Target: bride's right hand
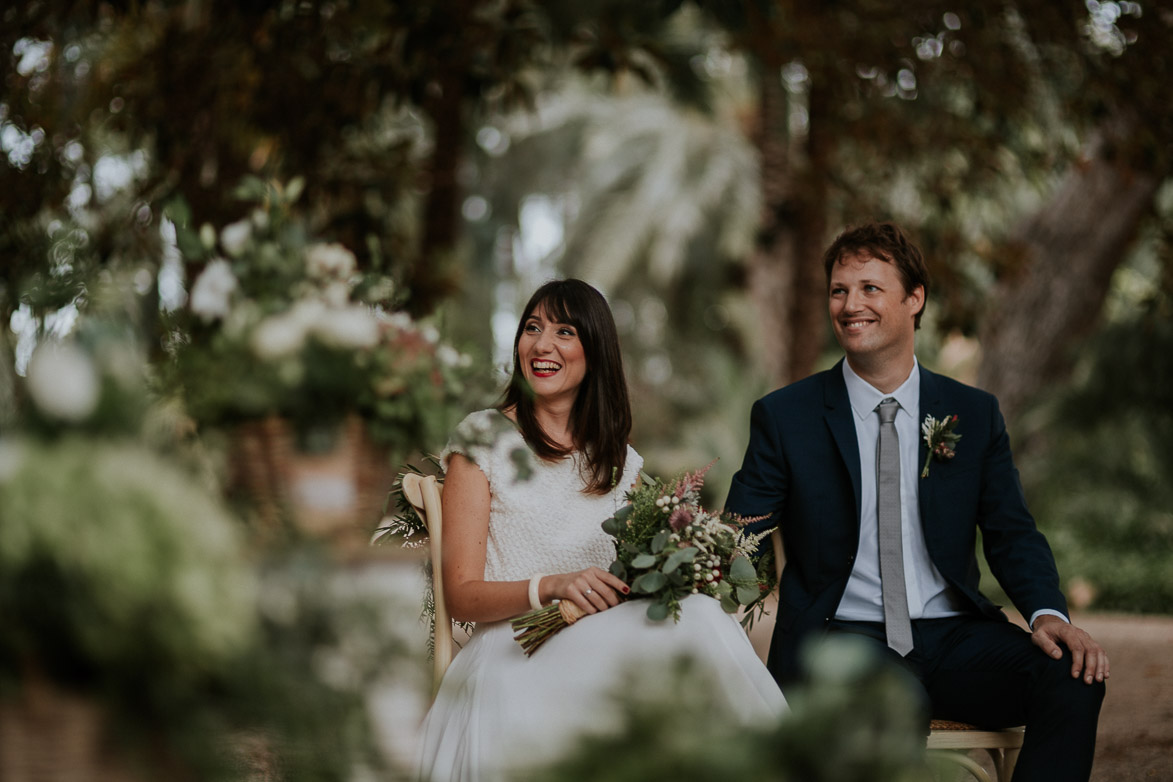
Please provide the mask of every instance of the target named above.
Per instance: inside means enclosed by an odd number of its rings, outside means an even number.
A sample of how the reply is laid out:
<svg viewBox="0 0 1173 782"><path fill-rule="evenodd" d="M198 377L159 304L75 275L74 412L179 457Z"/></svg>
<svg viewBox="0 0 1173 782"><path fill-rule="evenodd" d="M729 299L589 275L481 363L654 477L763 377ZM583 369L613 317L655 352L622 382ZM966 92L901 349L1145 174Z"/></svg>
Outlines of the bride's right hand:
<svg viewBox="0 0 1173 782"><path fill-rule="evenodd" d="M609 572L596 567L592 567L576 572L546 576L539 585L543 603L555 599L570 600L587 614L592 614L617 605L630 590L624 582Z"/></svg>

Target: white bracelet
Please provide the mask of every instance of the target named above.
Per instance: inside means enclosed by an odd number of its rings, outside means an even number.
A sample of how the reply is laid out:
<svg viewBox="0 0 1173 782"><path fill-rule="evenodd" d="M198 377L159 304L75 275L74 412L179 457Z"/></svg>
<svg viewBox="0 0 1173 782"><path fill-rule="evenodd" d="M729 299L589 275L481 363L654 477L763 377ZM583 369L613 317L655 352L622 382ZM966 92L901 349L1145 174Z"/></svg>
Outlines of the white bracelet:
<svg viewBox="0 0 1173 782"><path fill-rule="evenodd" d="M539 596L539 586L541 579L546 575L540 573L532 576L529 581L528 592L530 605L533 610L538 610L543 607Z"/></svg>

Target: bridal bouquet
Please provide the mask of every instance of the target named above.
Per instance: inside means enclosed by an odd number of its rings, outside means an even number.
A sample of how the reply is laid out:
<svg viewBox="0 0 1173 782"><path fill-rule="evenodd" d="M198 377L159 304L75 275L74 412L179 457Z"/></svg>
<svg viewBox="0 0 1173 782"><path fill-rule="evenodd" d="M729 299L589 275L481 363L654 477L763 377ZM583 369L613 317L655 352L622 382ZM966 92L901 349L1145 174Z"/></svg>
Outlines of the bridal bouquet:
<svg viewBox="0 0 1173 782"><path fill-rule="evenodd" d="M682 599L692 594L705 594L719 600L725 612L734 613L742 606L762 605L760 598L769 587L768 579L760 575L750 558L768 532L748 535L742 527L751 520L705 510L698 499L708 467L666 482L641 476L641 483L626 495L629 503L602 524L603 530L615 539L616 557L608 569L631 587L630 597L649 600L647 615L652 620L679 619ZM552 636L584 615L574 603L565 600L525 614L512 621L515 638L529 656Z"/></svg>

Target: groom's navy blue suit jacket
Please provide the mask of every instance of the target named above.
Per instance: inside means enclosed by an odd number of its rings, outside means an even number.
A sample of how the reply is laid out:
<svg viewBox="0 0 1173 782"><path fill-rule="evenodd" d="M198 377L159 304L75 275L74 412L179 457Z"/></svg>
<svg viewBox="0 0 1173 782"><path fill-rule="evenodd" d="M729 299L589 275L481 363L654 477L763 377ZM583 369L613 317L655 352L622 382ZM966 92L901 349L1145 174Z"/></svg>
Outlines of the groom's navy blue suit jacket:
<svg viewBox="0 0 1173 782"><path fill-rule="evenodd" d="M781 683L800 677L799 653L803 640L825 628L835 613L851 573L859 541L861 481L857 437L841 364L758 399L752 410L750 439L741 469L735 474L725 507L745 517L770 516L752 528L781 527L786 556L777 618L767 666ZM956 455L951 461L932 461L928 477L918 478L920 514L930 557L968 611L1004 622L1007 617L979 591L979 571L975 553L976 530L981 529L984 552L991 571L1019 611L1028 618L1041 608L1067 612L1051 550L1027 509L1002 416L993 395L920 368L920 420L958 415ZM927 450L922 438L918 466L923 465Z"/></svg>

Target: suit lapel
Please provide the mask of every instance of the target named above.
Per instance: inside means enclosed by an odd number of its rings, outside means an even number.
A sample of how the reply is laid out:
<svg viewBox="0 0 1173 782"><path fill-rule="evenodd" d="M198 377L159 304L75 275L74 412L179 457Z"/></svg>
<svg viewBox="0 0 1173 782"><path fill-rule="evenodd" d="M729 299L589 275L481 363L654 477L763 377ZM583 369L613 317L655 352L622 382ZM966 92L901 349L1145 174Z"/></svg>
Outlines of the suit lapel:
<svg viewBox="0 0 1173 782"><path fill-rule="evenodd" d="M928 446L921 435L918 439L917 479L919 505L922 523L927 537L930 529L930 522L933 517L930 511L940 471L931 469L927 477L921 479L920 475L928 455ZM934 374L920 367L920 387L918 436L920 431L920 423L924 421L925 417L931 415L938 420L944 417L940 386Z"/></svg>
<svg viewBox="0 0 1173 782"><path fill-rule="evenodd" d="M858 522L861 503L861 486L860 461L857 436L852 416L852 412L844 378L843 378L842 359L834 368L825 373L826 382L824 390L825 420L851 478L855 502L855 517Z"/></svg>

